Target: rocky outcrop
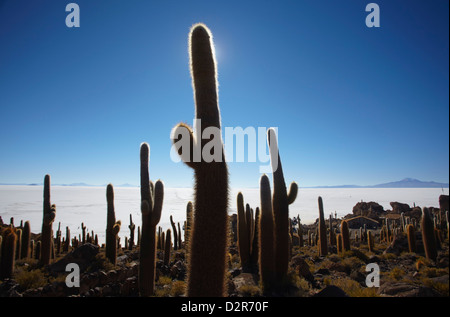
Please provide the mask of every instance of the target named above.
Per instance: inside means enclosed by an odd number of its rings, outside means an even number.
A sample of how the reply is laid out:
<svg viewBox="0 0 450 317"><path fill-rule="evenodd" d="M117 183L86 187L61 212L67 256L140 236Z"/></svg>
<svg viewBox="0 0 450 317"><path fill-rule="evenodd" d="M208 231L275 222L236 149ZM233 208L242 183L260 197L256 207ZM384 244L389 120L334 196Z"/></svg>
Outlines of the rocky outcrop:
<svg viewBox="0 0 450 317"><path fill-rule="evenodd" d="M391 213L401 214L402 213L406 213L410 211L411 211L411 207L407 204L398 202L390 202L392 209Z"/></svg>
<svg viewBox="0 0 450 317"><path fill-rule="evenodd" d="M354 216L363 216L378 220L379 220L379 217L385 214L385 210L384 210L383 206L382 206L375 202L359 202L354 206L352 211Z"/></svg>

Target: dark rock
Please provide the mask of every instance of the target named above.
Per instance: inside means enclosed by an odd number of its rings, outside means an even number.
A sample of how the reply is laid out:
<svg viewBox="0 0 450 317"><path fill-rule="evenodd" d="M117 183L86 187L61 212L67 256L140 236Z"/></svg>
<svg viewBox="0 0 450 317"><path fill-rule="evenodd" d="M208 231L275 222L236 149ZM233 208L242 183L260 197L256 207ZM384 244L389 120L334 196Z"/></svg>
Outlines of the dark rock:
<svg viewBox="0 0 450 317"><path fill-rule="evenodd" d="M316 294L312 296L314 297L349 297L342 289L338 287L333 285L328 285L330 286L327 286L319 292Z"/></svg>
<svg viewBox="0 0 450 317"><path fill-rule="evenodd" d="M436 297L441 295L434 290L428 287L421 286L408 283L398 282L400 283L385 283L379 288L378 293L380 295L396 297Z"/></svg>
<svg viewBox="0 0 450 317"><path fill-rule="evenodd" d="M408 241L406 235L397 235L391 243L386 249L384 252L384 254L388 253L392 253L398 256L399 255L403 252L408 252L409 250Z"/></svg>
<svg viewBox="0 0 450 317"><path fill-rule="evenodd" d="M314 277L310 270L309 266L304 259L300 256L294 256L291 261L291 265L296 268L296 270L299 276L302 277L306 280L311 283L314 283Z"/></svg>
<svg viewBox="0 0 450 317"><path fill-rule="evenodd" d="M400 214L402 213L406 213L410 211L411 211L411 207L407 204L402 203L398 202L390 202L390 204L392 208L392 213Z"/></svg>
<svg viewBox="0 0 450 317"><path fill-rule="evenodd" d="M80 268L80 273L87 269L92 262L99 251L99 247L90 243L86 243L75 249L60 260L54 263L49 266L49 270L53 272L65 272L67 264L74 263L78 264Z"/></svg>
<svg viewBox="0 0 450 317"><path fill-rule="evenodd" d="M329 270L330 269L325 268L321 268L317 270L314 274L326 275L330 275L331 274Z"/></svg>
<svg viewBox="0 0 450 317"><path fill-rule="evenodd" d="M365 216L374 219L378 220L380 216L384 214L385 212L384 207L375 202L359 202L354 206L352 211L354 216Z"/></svg>

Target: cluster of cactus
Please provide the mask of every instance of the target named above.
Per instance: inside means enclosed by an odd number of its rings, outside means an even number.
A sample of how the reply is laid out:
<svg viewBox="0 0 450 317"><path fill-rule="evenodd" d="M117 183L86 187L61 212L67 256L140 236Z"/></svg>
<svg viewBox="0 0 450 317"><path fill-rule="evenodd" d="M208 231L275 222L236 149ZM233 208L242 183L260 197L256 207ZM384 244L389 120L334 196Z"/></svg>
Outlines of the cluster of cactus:
<svg viewBox="0 0 450 317"><path fill-rule="evenodd" d="M266 241L273 239L273 257L264 259L260 255L260 272L271 272L273 266L273 275L268 276L262 283L268 291L268 285L281 291L286 284L287 273L290 254L289 223L289 205L293 203L297 197L298 187L296 183L292 182L288 193L286 188L276 136L274 129L269 129L267 133L273 176L273 195L272 195L267 176L263 175L260 182L261 208L261 225L260 230L261 240L260 244L261 254L263 254L265 248L271 248L265 242L263 246L263 240ZM270 229L269 219L273 219L273 233L268 233L267 229L263 229L263 218L265 223L264 226ZM269 269L266 270L262 265L268 265ZM266 263L274 260L274 265ZM269 238L262 237L267 234Z"/></svg>
<svg viewBox="0 0 450 317"><path fill-rule="evenodd" d="M238 245L240 259L243 272L254 272L258 265L259 247L259 230L258 226L259 220L259 208L256 208L256 212L254 215L253 209L247 203L244 210L244 199L242 194L240 191L237 196L237 210L238 214L237 221Z"/></svg>
<svg viewBox="0 0 450 317"><path fill-rule="evenodd" d="M170 217L170 222L172 227L174 239L173 246L174 244L173 249L176 250L181 249L182 247L182 237L180 225L179 221L176 225L175 222L173 220L172 214ZM178 225L178 229L177 227Z"/></svg>
<svg viewBox="0 0 450 317"><path fill-rule="evenodd" d="M211 162L207 162L203 157L194 160L194 151L200 150L200 154L211 139L205 138L197 139L196 135L204 136L205 129L215 128L221 131L220 112L218 104L218 94L217 75L212 34L204 24L196 24L191 29L189 38L190 65L194 91L195 105L195 118L201 121L201 131L196 131L195 136L192 129L184 123L180 123L173 129L171 138L175 146L183 135L189 135L189 149L177 148L183 162L194 170L195 177L194 200L194 208L195 216L192 226L189 239L187 291L187 296L222 296L226 294L225 280L227 247L228 217L227 213L229 192L228 185L228 171L224 156L222 139L215 143L220 145L220 149L213 148L215 156L219 155L218 159L214 158Z"/></svg>

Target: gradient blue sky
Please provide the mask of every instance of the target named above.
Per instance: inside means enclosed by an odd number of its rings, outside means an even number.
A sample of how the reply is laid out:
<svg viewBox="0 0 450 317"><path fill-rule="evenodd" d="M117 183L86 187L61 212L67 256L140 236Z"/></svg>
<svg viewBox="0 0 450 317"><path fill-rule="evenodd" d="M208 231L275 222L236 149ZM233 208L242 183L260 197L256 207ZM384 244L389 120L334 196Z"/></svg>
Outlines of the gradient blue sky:
<svg viewBox="0 0 450 317"><path fill-rule="evenodd" d="M287 183L294 180L302 186L353 184L370 185L410 177L428 181L449 182L449 0L419 1L375 1L381 9L381 28L367 28L365 6L371 1L286 1L243 0L209 1L79 0L82 27L69 29L65 24L67 1L0 0L0 183L42 182L46 173L52 174L52 183L139 184L139 145L147 141L151 146L150 178L163 180L168 188L192 186L193 174L190 168L170 160L170 131L180 120L192 124L194 108L188 62L187 37L190 25L203 21L214 33L218 63L222 125L230 127L278 127L280 152ZM229 164L231 187L256 187L259 183L259 162Z"/></svg>

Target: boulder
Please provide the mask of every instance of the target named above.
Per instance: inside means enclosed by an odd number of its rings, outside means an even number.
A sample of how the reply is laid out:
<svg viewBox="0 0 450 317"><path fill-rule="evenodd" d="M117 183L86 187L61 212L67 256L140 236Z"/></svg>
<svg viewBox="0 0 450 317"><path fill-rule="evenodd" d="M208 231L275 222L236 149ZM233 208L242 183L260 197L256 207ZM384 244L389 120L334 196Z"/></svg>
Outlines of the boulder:
<svg viewBox="0 0 450 317"><path fill-rule="evenodd" d="M363 216L378 220L380 216L384 214L385 212L384 207L375 202L359 202L354 206L352 211L354 216Z"/></svg>
<svg viewBox="0 0 450 317"><path fill-rule="evenodd" d="M328 285L330 286L327 286L319 292L316 294L312 296L314 297L349 297L342 289L338 287L333 285Z"/></svg>
<svg viewBox="0 0 450 317"><path fill-rule="evenodd" d="M49 266L50 271L57 272L65 272L67 264L74 263L78 264L80 268L80 273L87 269L94 260L99 251L99 247L93 244L87 243L75 249L60 260L54 263Z"/></svg>
<svg viewBox="0 0 450 317"><path fill-rule="evenodd" d="M385 283L381 285L377 293L382 296L397 297L436 297L441 295L431 288L412 284L410 283L399 282L397 283Z"/></svg>
<svg viewBox="0 0 450 317"><path fill-rule="evenodd" d="M407 204L398 202L390 202L390 204L392 208L392 213L400 214L402 213L406 213L410 211L411 211L411 207Z"/></svg>

